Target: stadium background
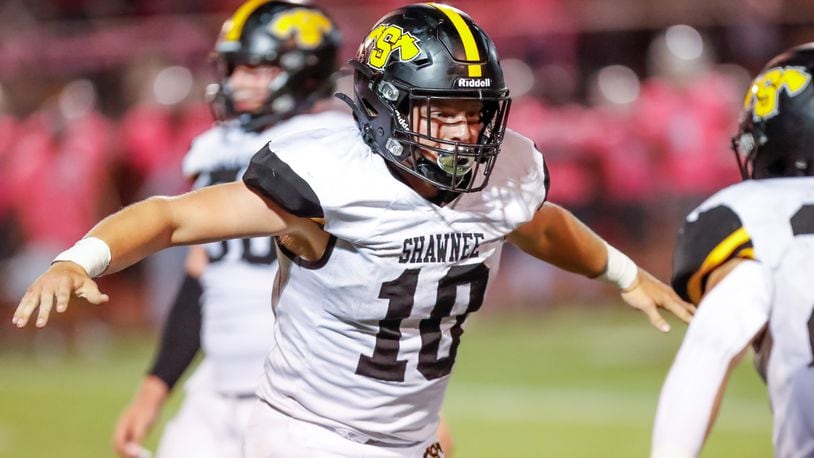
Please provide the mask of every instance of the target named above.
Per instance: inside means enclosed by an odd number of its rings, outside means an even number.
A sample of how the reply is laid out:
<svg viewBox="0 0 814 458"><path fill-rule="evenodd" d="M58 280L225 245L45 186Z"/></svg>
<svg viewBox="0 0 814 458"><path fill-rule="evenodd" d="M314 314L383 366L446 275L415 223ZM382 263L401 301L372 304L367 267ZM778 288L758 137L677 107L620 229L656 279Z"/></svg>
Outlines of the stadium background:
<svg viewBox="0 0 814 458"><path fill-rule="evenodd" d="M110 457L109 440L115 418L128 401L149 361L156 331L180 278L183 249L172 250L101 282L113 301L106 307L74 306L45 330L17 330L10 325L11 313L24 288L55 254L81 236L98 219L121 206L150 195L185 191L179 162L192 138L212 121L203 99L204 87L216 78L208 57L221 21L241 2L234 0L5 0L0 3L0 321L0 440L0 457ZM729 144L747 81L768 58L792 45L814 40L814 4L803 0L578 0L451 1L472 15L496 41L514 99L509 125L535 140L548 159L552 175L551 200L563 204L661 278L668 279L673 237L684 215L707 194L738 179ZM646 456L658 390L685 328L674 322L674 331L667 338L650 329L645 319L623 308L611 288L557 271L508 249L499 280L483 310L470 321L445 407L457 444L458 457ZM725 397L723 413L703 456L770 456L770 414L764 390L747 361L737 372ZM322 0L343 30L346 60L373 22L400 3L392 1ZM175 396L163 419L170 417L180 397ZM149 438L154 446L160 427Z"/></svg>

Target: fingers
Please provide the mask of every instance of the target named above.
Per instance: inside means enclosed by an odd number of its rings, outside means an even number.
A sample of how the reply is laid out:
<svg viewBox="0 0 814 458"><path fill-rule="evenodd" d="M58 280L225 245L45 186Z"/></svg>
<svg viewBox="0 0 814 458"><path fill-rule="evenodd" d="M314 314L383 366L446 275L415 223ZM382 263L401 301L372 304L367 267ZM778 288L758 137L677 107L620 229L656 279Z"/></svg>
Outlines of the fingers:
<svg viewBox="0 0 814 458"><path fill-rule="evenodd" d="M658 312L656 307L648 307L641 310L647 315L647 316L651 324L655 327L660 331L666 333L670 331L670 326L666 321Z"/></svg>
<svg viewBox="0 0 814 458"><path fill-rule="evenodd" d="M76 296L84 299L93 304L97 305L105 303L109 300L109 296L100 292L97 284L93 281L87 278L76 291Z"/></svg>
<svg viewBox="0 0 814 458"><path fill-rule="evenodd" d="M67 278L63 278L59 282L56 290L52 292L49 288L44 288L40 295L39 311L36 323L36 327L44 327L47 323L51 312L55 304L57 312L61 313L67 310L71 295L71 283ZM56 303L54 300L56 296Z"/></svg>
<svg viewBox="0 0 814 458"><path fill-rule="evenodd" d="M627 297L628 302L632 305L636 303L640 304L634 307L638 308L647 314L649 319L654 326L663 332L668 332L670 328L669 324L659 315L657 307L664 308L686 323L690 322L696 310L695 306L681 299L674 290L646 272L639 277L643 280L637 287L623 293L623 298Z"/></svg>
<svg viewBox="0 0 814 458"><path fill-rule="evenodd" d="M62 313L66 311L68 307L71 298L72 290L70 282L66 279L65 281L61 282L56 292L56 310L58 313Z"/></svg>
<svg viewBox="0 0 814 458"><path fill-rule="evenodd" d="M114 449L119 456L125 458L139 458L142 449L140 445L143 438L144 432L143 428L139 428L139 421L133 416L131 411L126 411L116 426L113 442Z"/></svg>
<svg viewBox="0 0 814 458"><path fill-rule="evenodd" d="M142 422L136 422L132 427L130 434L130 436L124 445L125 456L129 458L141 458L150 456L150 452L141 445L146 434L147 430L147 425Z"/></svg>
<svg viewBox="0 0 814 458"><path fill-rule="evenodd" d="M18 306L11 322L19 328L26 326L30 317L35 309L38 307L40 300L40 294L39 290L30 289L24 296Z"/></svg>
<svg viewBox="0 0 814 458"><path fill-rule="evenodd" d="M676 298L668 298L662 306L667 310L686 323L690 322L695 311L695 307L693 305Z"/></svg>
<svg viewBox="0 0 814 458"><path fill-rule="evenodd" d="M127 456L125 448L129 441L128 418L126 413L118 422L114 431L113 442L113 446L114 450L119 456L123 457Z"/></svg>
<svg viewBox="0 0 814 458"><path fill-rule="evenodd" d="M125 450L127 458L152 458L152 453L139 444L137 443L131 442L126 445Z"/></svg>
<svg viewBox="0 0 814 458"><path fill-rule="evenodd" d="M54 303L54 293L49 291L41 293L40 298L39 312L35 325L40 328L46 325L52 308Z"/></svg>
<svg viewBox="0 0 814 458"><path fill-rule="evenodd" d="M643 289L639 288L622 294L622 297L628 305L646 314L651 324L660 331L665 333L670 331L670 326L658 312L657 307L657 302L652 296L647 294Z"/></svg>
<svg viewBox="0 0 814 458"><path fill-rule="evenodd" d="M82 298L93 304L101 304L109 301L109 296L100 292L96 283L85 275L83 270L82 275L77 275L68 271L49 271L34 282L20 301L12 319L12 324L20 328L26 326L34 313L39 308L35 325L40 328L46 325L54 308L59 313L66 312L72 295Z"/></svg>

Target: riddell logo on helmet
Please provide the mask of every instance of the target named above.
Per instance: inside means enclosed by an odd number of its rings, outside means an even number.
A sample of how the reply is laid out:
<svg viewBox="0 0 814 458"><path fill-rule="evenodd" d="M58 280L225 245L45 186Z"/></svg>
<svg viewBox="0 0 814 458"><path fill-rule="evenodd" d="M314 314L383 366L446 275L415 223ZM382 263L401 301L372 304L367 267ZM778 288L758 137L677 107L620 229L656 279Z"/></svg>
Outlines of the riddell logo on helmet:
<svg viewBox="0 0 814 458"><path fill-rule="evenodd" d="M484 79L476 78L458 78L456 83L458 88L480 88L491 87L492 83L490 78L482 78Z"/></svg>
<svg viewBox="0 0 814 458"><path fill-rule="evenodd" d="M397 111L394 112L397 121L402 128L402 129L407 130L409 129L409 126L406 120L404 120L400 113Z"/></svg>

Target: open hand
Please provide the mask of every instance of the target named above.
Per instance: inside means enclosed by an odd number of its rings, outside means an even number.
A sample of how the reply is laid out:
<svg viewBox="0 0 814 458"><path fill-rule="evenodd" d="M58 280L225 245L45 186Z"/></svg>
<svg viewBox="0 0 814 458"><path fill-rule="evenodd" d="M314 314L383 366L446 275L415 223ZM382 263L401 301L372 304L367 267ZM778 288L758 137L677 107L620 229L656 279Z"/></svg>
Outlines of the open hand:
<svg viewBox="0 0 814 458"><path fill-rule="evenodd" d="M118 455L123 458L141 458L144 454L143 442L157 418L169 393L166 383L154 376L148 375L143 381L133 401L121 415L115 427L113 438L113 448Z"/></svg>
<svg viewBox="0 0 814 458"><path fill-rule="evenodd" d="M51 312L55 304L57 313L61 313L66 310L72 297L82 298L93 304L101 304L110 300L107 295L100 292L97 284L90 278L82 267L72 262L63 261L52 264L50 268L30 285L18 306L12 319L12 323L20 328L25 326L36 309L40 308L36 321L36 327L44 327L47 323Z"/></svg>
<svg viewBox="0 0 814 458"><path fill-rule="evenodd" d="M669 332L670 326L658 312L659 307L668 310L683 321L689 323L696 310L695 306L682 300L671 288L640 267L636 280L631 287L621 292L622 299L629 305L645 313L653 326L663 332Z"/></svg>

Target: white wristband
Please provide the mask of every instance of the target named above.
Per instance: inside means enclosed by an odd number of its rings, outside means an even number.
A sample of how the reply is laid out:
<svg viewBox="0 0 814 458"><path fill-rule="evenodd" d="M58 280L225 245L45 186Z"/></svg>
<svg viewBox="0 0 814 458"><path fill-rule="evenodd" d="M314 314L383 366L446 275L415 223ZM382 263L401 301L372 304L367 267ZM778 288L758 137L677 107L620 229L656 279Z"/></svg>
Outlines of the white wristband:
<svg viewBox="0 0 814 458"><path fill-rule="evenodd" d="M99 276L105 271L109 264L111 259L111 252L109 246L101 239L94 237L89 237L79 240L75 245L56 256L53 262L68 261L73 262L81 266L87 273L89 277L93 278Z"/></svg>
<svg viewBox="0 0 814 458"><path fill-rule="evenodd" d="M605 241L607 252L607 265L605 271L598 277L606 281L614 284L624 291L632 286L636 279L638 274L638 267L629 257Z"/></svg>

